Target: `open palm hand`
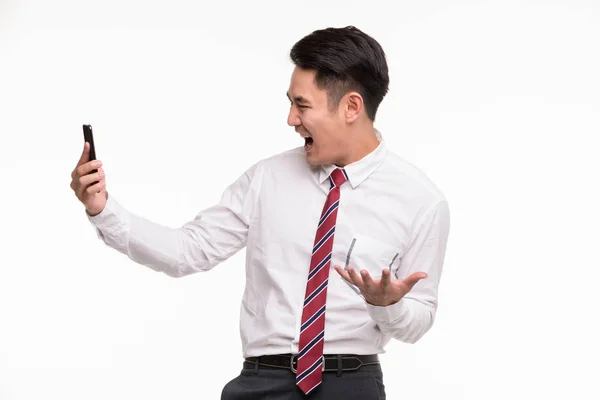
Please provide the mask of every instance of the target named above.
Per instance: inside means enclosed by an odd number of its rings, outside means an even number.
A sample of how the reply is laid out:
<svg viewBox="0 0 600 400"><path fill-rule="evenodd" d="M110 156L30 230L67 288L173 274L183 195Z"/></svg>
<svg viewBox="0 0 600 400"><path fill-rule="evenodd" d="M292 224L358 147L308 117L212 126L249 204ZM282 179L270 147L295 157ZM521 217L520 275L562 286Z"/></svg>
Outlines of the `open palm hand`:
<svg viewBox="0 0 600 400"><path fill-rule="evenodd" d="M427 278L427 274L423 272L416 272L403 279L391 280L391 273L389 269L383 269L381 279L373 279L365 269L358 273L350 266L345 270L336 264L335 269L347 282L355 285L360 291L368 303L377 306L387 306L396 303L410 291L419 280Z"/></svg>

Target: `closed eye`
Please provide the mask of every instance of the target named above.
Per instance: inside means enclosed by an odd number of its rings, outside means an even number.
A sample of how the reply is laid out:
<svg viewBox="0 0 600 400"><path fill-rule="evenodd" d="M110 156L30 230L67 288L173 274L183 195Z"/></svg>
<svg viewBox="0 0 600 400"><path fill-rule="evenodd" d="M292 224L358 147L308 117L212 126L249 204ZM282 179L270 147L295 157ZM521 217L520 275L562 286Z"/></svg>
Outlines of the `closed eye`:
<svg viewBox="0 0 600 400"><path fill-rule="evenodd" d="M297 107L301 110L303 110L309 108L309 106L300 104L296 104ZM290 102L290 106L293 106L294 105L293 102Z"/></svg>
<svg viewBox="0 0 600 400"><path fill-rule="evenodd" d="M290 102L290 105L294 105L294 100L300 109L304 109L309 108L308 104L307 106L308 100L301 96L290 97L288 93L285 94Z"/></svg>

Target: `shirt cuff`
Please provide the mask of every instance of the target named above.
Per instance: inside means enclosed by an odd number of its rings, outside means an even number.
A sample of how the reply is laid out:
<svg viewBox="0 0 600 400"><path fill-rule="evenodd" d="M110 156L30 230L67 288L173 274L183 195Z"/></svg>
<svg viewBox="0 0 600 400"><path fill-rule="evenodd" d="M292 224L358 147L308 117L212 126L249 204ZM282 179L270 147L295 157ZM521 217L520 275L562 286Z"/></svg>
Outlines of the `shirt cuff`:
<svg viewBox="0 0 600 400"><path fill-rule="evenodd" d="M408 316L409 310L403 298L399 301L391 305L387 306L377 306L367 303L367 309L368 313L373 320L378 323L385 324L391 324L404 318Z"/></svg>
<svg viewBox="0 0 600 400"><path fill-rule="evenodd" d="M87 218L98 231L105 231L103 230L113 231L118 230L123 228L125 220L122 209L120 206L112 196L108 195L106 204L103 210L99 214L92 216L85 211Z"/></svg>

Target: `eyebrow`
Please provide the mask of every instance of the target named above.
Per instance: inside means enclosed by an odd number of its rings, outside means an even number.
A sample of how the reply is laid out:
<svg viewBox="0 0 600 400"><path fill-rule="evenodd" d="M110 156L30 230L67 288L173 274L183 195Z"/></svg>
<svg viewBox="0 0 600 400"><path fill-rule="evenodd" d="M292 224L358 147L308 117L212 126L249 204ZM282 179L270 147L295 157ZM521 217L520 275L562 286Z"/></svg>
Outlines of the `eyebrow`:
<svg viewBox="0 0 600 400"><path fill-rule="evenodd" d="M310 104L310 102L308 100L301 96L295 96L293 99L294 102L299 103ZM289 100L292 101L292 98L290 98L289 93L286 92L286 95Z"/></svg>

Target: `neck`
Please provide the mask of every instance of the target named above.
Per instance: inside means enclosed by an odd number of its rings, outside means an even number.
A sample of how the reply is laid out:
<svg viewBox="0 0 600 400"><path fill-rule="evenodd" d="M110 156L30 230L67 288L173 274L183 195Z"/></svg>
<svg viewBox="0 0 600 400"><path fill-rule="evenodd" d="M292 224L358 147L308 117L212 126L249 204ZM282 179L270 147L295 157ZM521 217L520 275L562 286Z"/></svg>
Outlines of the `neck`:
<svg viewBox="0 0 600 400"><path fill-rule="evenodd" d="M379 144L379 141L377 137L372 122L366 126L354 129L347 134L349 139L346 152L342 156L342 158L335 164L339 167L343 167L354 162L358 161L376 149Z"/></svg>

